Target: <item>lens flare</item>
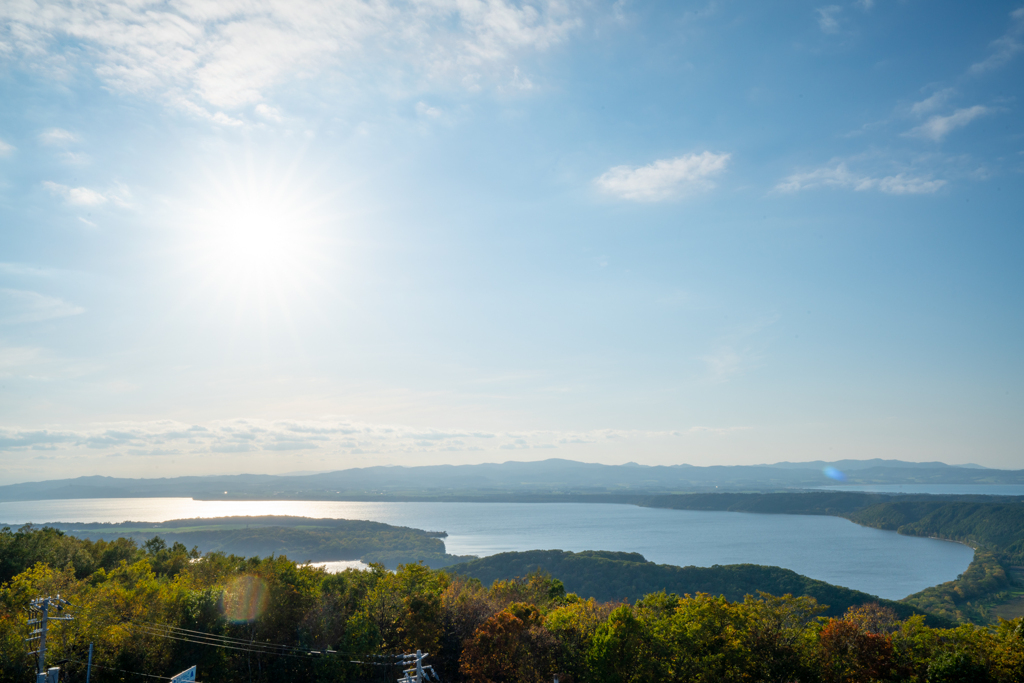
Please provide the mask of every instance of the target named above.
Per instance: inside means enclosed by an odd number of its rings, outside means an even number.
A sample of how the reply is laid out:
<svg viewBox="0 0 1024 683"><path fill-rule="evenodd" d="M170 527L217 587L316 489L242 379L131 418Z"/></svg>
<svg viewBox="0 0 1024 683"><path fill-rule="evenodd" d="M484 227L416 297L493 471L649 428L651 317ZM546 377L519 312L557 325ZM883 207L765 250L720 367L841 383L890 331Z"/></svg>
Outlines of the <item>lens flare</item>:
<svg viewBox="0 0 1024 683"><path fill-rule="evenodd" d="M258 618L265 610L269 598L267 584L257 576L243 575L233 580L228 586L224 598L224 614L227 619L236 623L251 622Z"/></svg>
<svg viewBox="0 0 1024 683"><path fill-rule="evenodd" d="M843 472L836 468L831 466L827 466L823 469L823 473L828 477L836 481L846 481L846 476Z"/></svg>

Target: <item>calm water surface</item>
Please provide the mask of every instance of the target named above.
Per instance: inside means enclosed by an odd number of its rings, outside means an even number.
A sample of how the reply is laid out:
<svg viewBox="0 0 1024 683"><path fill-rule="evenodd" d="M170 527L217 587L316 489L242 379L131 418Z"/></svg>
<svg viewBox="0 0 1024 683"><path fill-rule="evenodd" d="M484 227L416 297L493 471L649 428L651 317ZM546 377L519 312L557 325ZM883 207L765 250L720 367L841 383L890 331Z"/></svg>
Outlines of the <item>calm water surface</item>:
<svg viewBox="0 0 1024 683"><path fill-rule="evenodd" d="M890 493L907 493L930 494L962 495L973 494L1011 496L1024 496L1024 484L1009 484L1005 485L991 484L901 484L879 485L851 485L835 485L819 487L820 489L835 491L852 491Z"/></svg>
<svg viewBox="0 0 1024 683"><path fill-rule="evenodd" d="M449 553L484 556L502 552L538 549L638 551L651 561L678 566L750 563L781 566L811 577L894 600L956 577L966 569L974 553L969 547L945 541L914 537L863 527L836 517L671 510L607 504L537 503L435 503L300 501L198 501L182 498L146 498L138 499L94 499L0 503L0 519L5 523L160 521L183 518L237 515L290 515L368 520L449 533L445 542Z"/></svg>

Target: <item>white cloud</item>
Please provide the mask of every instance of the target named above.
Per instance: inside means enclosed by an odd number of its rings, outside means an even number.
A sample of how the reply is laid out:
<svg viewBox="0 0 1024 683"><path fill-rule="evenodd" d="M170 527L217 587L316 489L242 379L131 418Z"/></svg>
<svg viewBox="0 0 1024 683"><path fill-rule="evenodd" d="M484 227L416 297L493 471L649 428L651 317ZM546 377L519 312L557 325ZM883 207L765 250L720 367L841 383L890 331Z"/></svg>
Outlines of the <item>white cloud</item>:
<svg viewBox="0 0 1024 683"><path fill-rule="evenodd" d="M41 321L50 319L77 315L83 313L85 309L68 303L61 299L32 291L11 289L0 289L0 323L9 324L15 324Z"/></svg>
<svg viewBox="0 0 1024 683"><path fill-rule="evenodd" d="M528 5L511 0L339 0L327 3L313 0L225 2L218 0L181 0L169 4L130 0L52 0L42 8L32 0L11 0L0 4L0 26L6 25L7 54L33 68L42 68L70 78L73 63L82 63L114 90L157 97L186 110L204 109L212 117L221 114L228 125L239 120L221 112L209 113L208 108L228 110L261 102L268 90L291 79L316 77L319 73L341 70L349 77L359 72L380 85L382 80L372 65L377 56L402 89L412 83L443 79L448 82L476 84L506 73L509 61L523 51L539 51L557 43L581 23L576 11L576 0L536 0Z"/></svg>
<svg viewBox="0 0 1024 683"><path fill-rule="evenodd" d="M78 137L74 134L64 129L58 128L51 128L39 134L39 139L43 144L52 145L62 145L72 143L78 141Z"/></svg>
<svg viewBox="0 0 1024 683"><path fill-rule="evenodd" d="M993 110L981 105L956 110L953 114L946 116L937 115L930 118L921 125L909 131L907 135L926 138L936 141L940 141L954 129L965 126L978 117L989 113Z"/></svg>
<svg viewBox="0 0 1024 683"><path fill-rule="evenodd" d="M263 103L260 103L255 108L255 112L262 117L272 122L279 123L283 121L283 118L278 109Z"/></svg>
<svg viewBox="0 0 1024 683"><path fill-rule="evenodd" d="M839 23L836 15L842 11L841 7L837 5L831 5L825 7L817 8L819 28L825 33L836 33L839 29Z"/></svg>
<svg viewBox="0 0 1024 683"><path fill-rule="evenodd" d="M911 107L911 114L918 116L923 116L945 105L945 104L954 93L953 88L947 88L936 92L924 100L914 103Z"/></svg>
<svg viewBox="0 0 1024 683"><path fill-rule="evenodd" d="M674 432L606 429L582 432L533 431L529 432L480 433L470 430L416 429L401 425L364 423L338 419L288 420L236 419L195 425L168 420L149 422L126 422L95 425L83 428L36 429L0 428L0 452L42 449L68 452L76 450L118 452L137 455L279 452L317 451L336 454L376 453L402 455L413 454L485 451L497 454L510 449L545 449L594 445L611 440L625 440L640 443L669 438Z"/></svg>
<svg viewBox="0 0 1024 683"><path fill-rule="evenodd" d="M790 175L777 184L775 190L782 192L793 192L820 187L851 189L857 191L876 190L890 194L929 194L937 191L946 184L946 180L935 180L924 177L912 176L904 173L881 177L861 175L851 172L843 162L833 167L827 166L809 172Z"/></svg>
<svg viewBox="0 0 1024 683"><path fill-rule="evenodd" d="M873 186L877 187L880 191L891 194L929 194L937 191L946 184L946 180L935 180L901 174L877 179Z"/></svg>
<svg viewBox="0 0 1024 683"><path fill-rule="evenodd" d="M68 204L78 206L95 206L103 204L107 202L108 198L102 194L91 189L83 187L74 188L46 180L43 184L52 194L62 197Z"/></svg>
<svg viewBox="0 0 1024 683"><path fill-rule="evenodd" d="M710 178L723 172L731 156L727 153L719 154L706 151L701 154L691 154L671 159L658 160L646 166L634 167L624 165L613 167L593 181L605 193L627 199L641 201L659 201L699 191L707 191L715 186Z"/></svg>
<svg viewBox="0 0 1024 683"><path fill-rule="evenodd" d="M524 91L532 90L534 86L531 80L520 72L519 68L515 67L513 71L513 77L510 84L513 89Z"/></svg>
<svg viewBox="0 0 1024 683"><path fill-rule="evenodd" d="M969 72L975 74L980 74L1004 65L1010 61L1014 56L1024 48L1021 38L1024 33L1024 8L1020 8L1010 13L1011 25L1005 34L991 44L993 49L992 54L984 60L974 64L970 67Z"/></svg>
<svg viewBox="0 0 1024 683"><path fill-rule="evenodd" d="M6 156L12 153L16 148L3 140L0 139L0 157Z"/></svg>
<svg viewBox="0 0 1024 683"><path fill-rule="evenodd" d="M421 101L416 104L415 109L418 116L435 119L442 117L443 112L439 109L428 105L424 102Z"/></svg>
<svg viewBox="0 0 1024 683"><path fill-rule="evenodd" d="M62 162L68 165L81 166L91 163L91 159L88 155L74 152L66 151L59 156Z"/></svg>

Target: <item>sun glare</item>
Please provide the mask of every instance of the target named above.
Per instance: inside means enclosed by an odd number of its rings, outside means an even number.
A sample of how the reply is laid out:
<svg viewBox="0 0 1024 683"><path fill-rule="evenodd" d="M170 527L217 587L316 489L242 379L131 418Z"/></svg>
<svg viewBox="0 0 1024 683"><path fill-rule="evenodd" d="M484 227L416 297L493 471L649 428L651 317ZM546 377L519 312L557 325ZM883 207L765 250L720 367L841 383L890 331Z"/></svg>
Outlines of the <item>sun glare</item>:
<svg viewBox="0 0 1024 683"><path fill-rule="evenodd" d="M266 313L272 308L290 308L309 295L317 283L320 266L326 258L324 223L315 203L286 180L254 180L251 175L247 179L214 185L203 192L190 221L192 264L197 274L196 283L201 289L200 296L214 304L232 306L238 314L253 308Z"/></svg>
<svg viewBox="0 0 1024 683"><path fill-rule="evenodd" d="M212 216L209 225L208 253L220 281L246 289L288 276L293 269L301 266L306 237L304 227L298 223L294 215L274 204L250 198L255 200L226 206Z"/></svg>

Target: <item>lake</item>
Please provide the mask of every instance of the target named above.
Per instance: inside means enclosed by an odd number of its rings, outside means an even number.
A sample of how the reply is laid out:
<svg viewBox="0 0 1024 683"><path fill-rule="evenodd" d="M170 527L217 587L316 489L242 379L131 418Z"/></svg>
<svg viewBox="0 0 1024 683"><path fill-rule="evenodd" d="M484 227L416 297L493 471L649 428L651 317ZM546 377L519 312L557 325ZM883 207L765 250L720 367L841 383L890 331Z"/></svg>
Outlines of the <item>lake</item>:
<svg viewBox="0 0 1024 683"><path fill-rule="evenodd" d="M885 493L902 493L948 495L973 495L1024 496L1024 485L1020 484L896 484L871 485L845 484L818 487L820 490L872 492Z"/></svg>
<svg viewBox="0 0 1024 683"><path fill-rule="evenodd" d="M609 504L547 503L451 503L296 501L199 501L183 498L139 498L0 502L0 519L5 523L160 521L183 518L243 515L287 515L368 520L449 533L445 541L449 553L484 556L501 552L537 549L638 551L651 561L679 566L748 563L781 566L810 577L894 600L955 578L966 569L974 554L969 547L945 541L905 536L860 526L837 517L673 510Z"/></svg>

